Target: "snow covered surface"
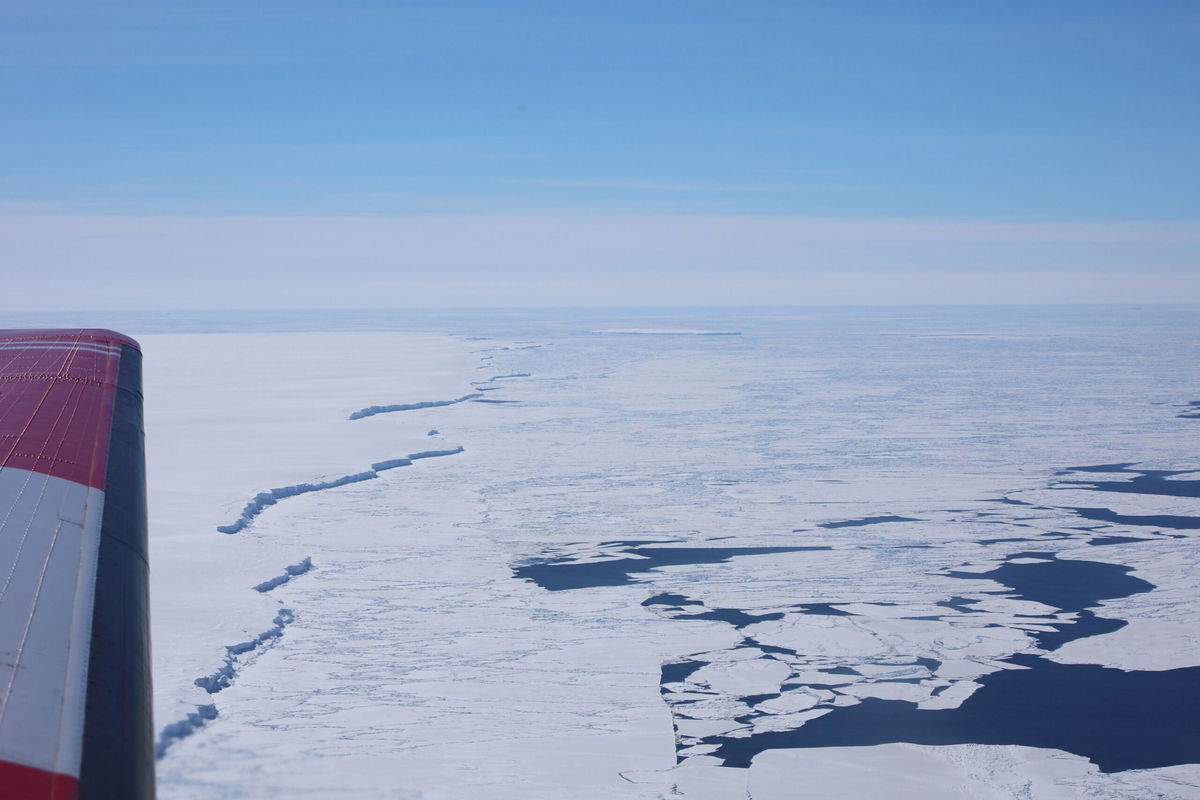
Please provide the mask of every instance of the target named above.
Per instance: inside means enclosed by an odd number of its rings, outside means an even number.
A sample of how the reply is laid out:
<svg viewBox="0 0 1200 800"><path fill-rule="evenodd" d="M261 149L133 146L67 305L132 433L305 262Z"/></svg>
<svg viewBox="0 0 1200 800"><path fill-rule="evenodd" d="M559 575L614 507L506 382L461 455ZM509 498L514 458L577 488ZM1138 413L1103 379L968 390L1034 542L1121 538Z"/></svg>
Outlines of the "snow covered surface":
<svg viewBox="0 0 1200 800"><path fill-rule="evenodd" d="M619 798L788 798L805 786L812 796L941 798L1200 797L1197 620L1198 422L1186 416L1200 391L1196 309L842 310L782 312L535 312L395 319L364 332L353 318L317 320L310 332L261 332L304 324L213 323L230 333L140 333L145 353L160 797ZM1076 684L1096 697L1056 724L998 719L1004 708L1065 702ZM740 332L741 336L615 336L603 332ZM1128 728L1137 747L1104 732Z"/></svg>
<svg viewBox="0 0 1200 800"><path fill-rule="evenodd" d="M739 331L714 330L676 329L634 329L610 329L595 331L602 334L651 336L662 335L686 335L703 336L740 335Z"/></svg>

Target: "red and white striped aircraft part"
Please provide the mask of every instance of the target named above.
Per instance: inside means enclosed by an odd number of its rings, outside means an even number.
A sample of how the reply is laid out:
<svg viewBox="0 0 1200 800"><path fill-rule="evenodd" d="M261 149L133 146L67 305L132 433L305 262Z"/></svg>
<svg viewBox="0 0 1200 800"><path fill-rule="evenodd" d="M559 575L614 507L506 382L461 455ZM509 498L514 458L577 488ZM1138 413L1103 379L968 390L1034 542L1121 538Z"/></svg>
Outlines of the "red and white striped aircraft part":
<svg viewBox="0 0 1200 800"><path fill-rule="evenodd" d="M109 331L79 330L71 331L0 331L0 796L68 800L76 795L80 766L93 602L112 417L122 345L137 346L132 340Z"/></svg>

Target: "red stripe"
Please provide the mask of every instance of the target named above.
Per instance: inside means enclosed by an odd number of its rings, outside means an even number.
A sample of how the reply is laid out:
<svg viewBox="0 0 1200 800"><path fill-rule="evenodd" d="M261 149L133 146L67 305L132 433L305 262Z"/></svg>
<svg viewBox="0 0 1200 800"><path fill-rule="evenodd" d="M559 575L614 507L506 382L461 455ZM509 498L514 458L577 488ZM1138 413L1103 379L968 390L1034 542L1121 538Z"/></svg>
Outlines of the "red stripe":
<svg viewBox="0 0 1200 800"><path fill-rule="evenodd" d="M107 452L119 363L119 350L114 355L99 351L133 342L120 334L92 329L73 331L0 331L0 466L26 469L103 489L107 470Z"/></svg>
<svg viewBox="0 0 1200 800"><path fill-rule="evenodd" d="M76 778L63 774L54 773L10 762L0 761L0 799L5 800L75 800L78 788L78 782Z"/></svg>

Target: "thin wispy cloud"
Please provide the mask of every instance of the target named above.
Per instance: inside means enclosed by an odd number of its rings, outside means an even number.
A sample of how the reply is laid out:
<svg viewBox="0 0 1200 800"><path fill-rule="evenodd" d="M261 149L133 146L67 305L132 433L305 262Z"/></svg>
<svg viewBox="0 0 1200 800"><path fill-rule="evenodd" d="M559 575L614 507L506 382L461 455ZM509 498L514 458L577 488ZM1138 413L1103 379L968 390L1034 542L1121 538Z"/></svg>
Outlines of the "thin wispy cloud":
<svg viewBox="0 0 1200 800"><path fill-rule="evenodd" d="M5 310L46 307L61 301L61 285L91 284L99 274L116 294L109 308L184 304L190 307L340 307L571 304L595 305L630 297L657 304L802 304L816 302L1065 302L1200 302L1200 223L1158 222L1090 223L1019 223L942 219L816 219L758 216L551 216L545 215L440 215L298 217L134 217L45 215L0 217L0 267L6 274Z"/></svg>
<svg viewBox="0 0 1200 800"><path fill-rule="evenodd" d="M778 184L743 182L700 181L667 181L620 179L526 179L510 182L517 185L547 188L584 189L612 189L654 192L768 192L789 188Z"/></svg>

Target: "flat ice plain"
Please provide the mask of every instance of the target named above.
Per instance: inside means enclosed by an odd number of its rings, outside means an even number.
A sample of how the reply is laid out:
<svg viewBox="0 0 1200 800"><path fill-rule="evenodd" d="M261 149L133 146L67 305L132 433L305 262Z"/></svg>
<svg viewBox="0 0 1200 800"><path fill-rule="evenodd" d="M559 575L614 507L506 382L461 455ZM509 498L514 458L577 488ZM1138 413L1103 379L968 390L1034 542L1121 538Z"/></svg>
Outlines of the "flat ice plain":
<svg viewBox="0 0 1200 800"><path fill-rule="evenodd" d="M116 320L145 347L159 796L165 800L260 797L499 798L1200 798L1200 595L1199 308L1118 308L511 312L434 315L250 315Z"/></svg>

